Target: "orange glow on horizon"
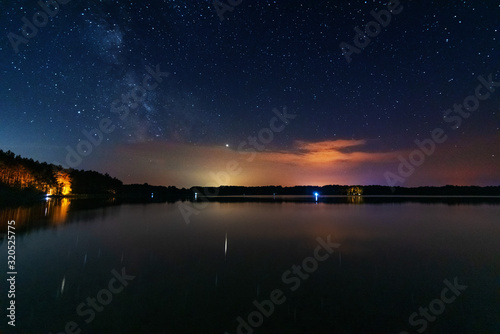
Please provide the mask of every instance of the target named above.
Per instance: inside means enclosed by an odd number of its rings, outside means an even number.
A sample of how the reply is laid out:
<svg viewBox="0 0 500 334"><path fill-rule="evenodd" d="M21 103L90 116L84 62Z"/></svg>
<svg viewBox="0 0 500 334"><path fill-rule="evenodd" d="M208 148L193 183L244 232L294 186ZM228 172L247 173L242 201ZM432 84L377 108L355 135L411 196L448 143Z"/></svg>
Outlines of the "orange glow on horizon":
<svg viewBox="0 0 500 334"><path fill-rule="evenodd" d="M156 141L121 145L117 149L104 152L102 162L89 168L99 168L117 177L125 183L146 183L158 185L182 187L231 185L238 186L255 186L278 185L284 186L307 185L321 186L334 184L345 185L388 185L383 173L389 171L397 174L400 162L398 156L407 157L417 146L402 150L380 149L389 145L377 141L343 139L316 142L296 141L288 149L275 149L269 145L262 151L237 151L238 145L199 145ZM479 142L467 147L457 148L451 141L436 147L434 154L425 158L425 162L415 169L414 173L405 180L404 187L453 184L458 185L489 185L498 173L484 159L491 159L491 155L482 157L474 147L485 145Z"/></svg>
<svg viewBox="0 0 500 334"><path fill-rule="evenodd" d="M364 152L366 140L334 140L332 141L312 142L298 141L288 150L273 150L269 148L260 152L240 151L228 148L224 145L216 146L200 146L162 142L153 142L124 145L108 155L104 168L115 175L126 183L147 183L161 185L174 185L180 187L234 185L249 186L276 185L288 186L299 185L362 184L358 174L365 178L372 178L376 171L357 171L368 163L377 165L382 176L382 164L394 161L400 152ZM118 170L116 162L122 157L128 157L126 174L122 164ZM148 175L143 175L146 169Z"/></svg>

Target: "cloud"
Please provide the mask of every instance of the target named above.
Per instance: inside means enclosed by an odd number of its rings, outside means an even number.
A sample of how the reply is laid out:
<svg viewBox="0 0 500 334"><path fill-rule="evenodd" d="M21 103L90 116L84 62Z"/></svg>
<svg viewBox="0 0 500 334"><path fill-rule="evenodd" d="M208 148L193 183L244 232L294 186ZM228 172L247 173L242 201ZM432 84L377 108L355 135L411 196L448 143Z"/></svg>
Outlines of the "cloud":
<svg viewBox="0 0 500 334"><path fill-rule="evenodd" d="M367 140L333 140L316 142L296 141L294 147L291 151L273 152L261 152L260 158L267 161L271 161L301 166L329 167L333 164L338 163L344 163L359 164L365 162L382 162L389 161L397 156L398 152L368 152L363 150Z"/></svg>

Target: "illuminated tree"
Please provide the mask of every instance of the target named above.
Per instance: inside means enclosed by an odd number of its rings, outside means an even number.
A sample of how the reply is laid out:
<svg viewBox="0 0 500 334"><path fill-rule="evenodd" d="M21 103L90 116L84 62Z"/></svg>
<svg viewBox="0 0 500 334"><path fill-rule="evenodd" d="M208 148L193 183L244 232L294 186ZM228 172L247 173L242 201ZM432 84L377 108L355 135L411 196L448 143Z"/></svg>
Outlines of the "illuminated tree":
<svg viewBox="0 0 500 334"><path fill-rule="evenodd" d="M56 173L57 187L57 194L63 195L67 195L71 193L71 178L69 174L63 171L59 171Z"/></svg>
<svg viewBox="0 0 500 334"><path fill-rule="evenodd" d="M361 187L356 186L348 189L347 195L350 196L358 196L362 195L363 191L363 188Z"/></svg>

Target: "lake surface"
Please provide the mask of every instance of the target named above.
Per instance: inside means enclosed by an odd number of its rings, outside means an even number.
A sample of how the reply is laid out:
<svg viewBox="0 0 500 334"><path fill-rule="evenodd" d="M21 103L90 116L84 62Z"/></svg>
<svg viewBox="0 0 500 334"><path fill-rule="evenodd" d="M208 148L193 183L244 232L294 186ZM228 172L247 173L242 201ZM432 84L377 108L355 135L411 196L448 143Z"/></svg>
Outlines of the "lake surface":
<svg viewBox="0 0 500 334"><path fill-rule="evenodd" d="M500 333L500 207L498 199L439 199L321 198L317 201L272 198L220 199L194 205L190 202L134 204L83 200L53 199L30 207L0 209L1 233L7 232L7 220L16 220L16 328L7 325L7 239L3 234L0 246L1 310L0 332L5 333L355 333Z"/></svg>

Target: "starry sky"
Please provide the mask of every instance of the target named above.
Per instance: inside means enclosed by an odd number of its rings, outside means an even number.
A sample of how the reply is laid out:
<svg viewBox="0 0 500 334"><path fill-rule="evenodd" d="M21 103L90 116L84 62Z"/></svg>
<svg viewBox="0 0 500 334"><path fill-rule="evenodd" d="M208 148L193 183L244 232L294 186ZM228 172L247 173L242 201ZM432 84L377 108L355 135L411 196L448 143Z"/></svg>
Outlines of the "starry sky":
<svg viewBox="0 0 500 334"><path fill-rule="evenodd" d="M408 186L435 185L500 185L500 83L500 6L496 0L464 1L371 1L220 0L184 1L60 0L57 8L47 0L46 14L36 0L0 1L0 148L26 157L80 169L93 169L119 178L126 182L185 187L211 185L282 185L369 184ZM419 149L415 141L428 144L426 153ZM452 110L466 100L470 104L459 111ZM390 13L379 17L381 24L375 25L375 14ZM478 90L482 99L473 98Z"/></svg>

